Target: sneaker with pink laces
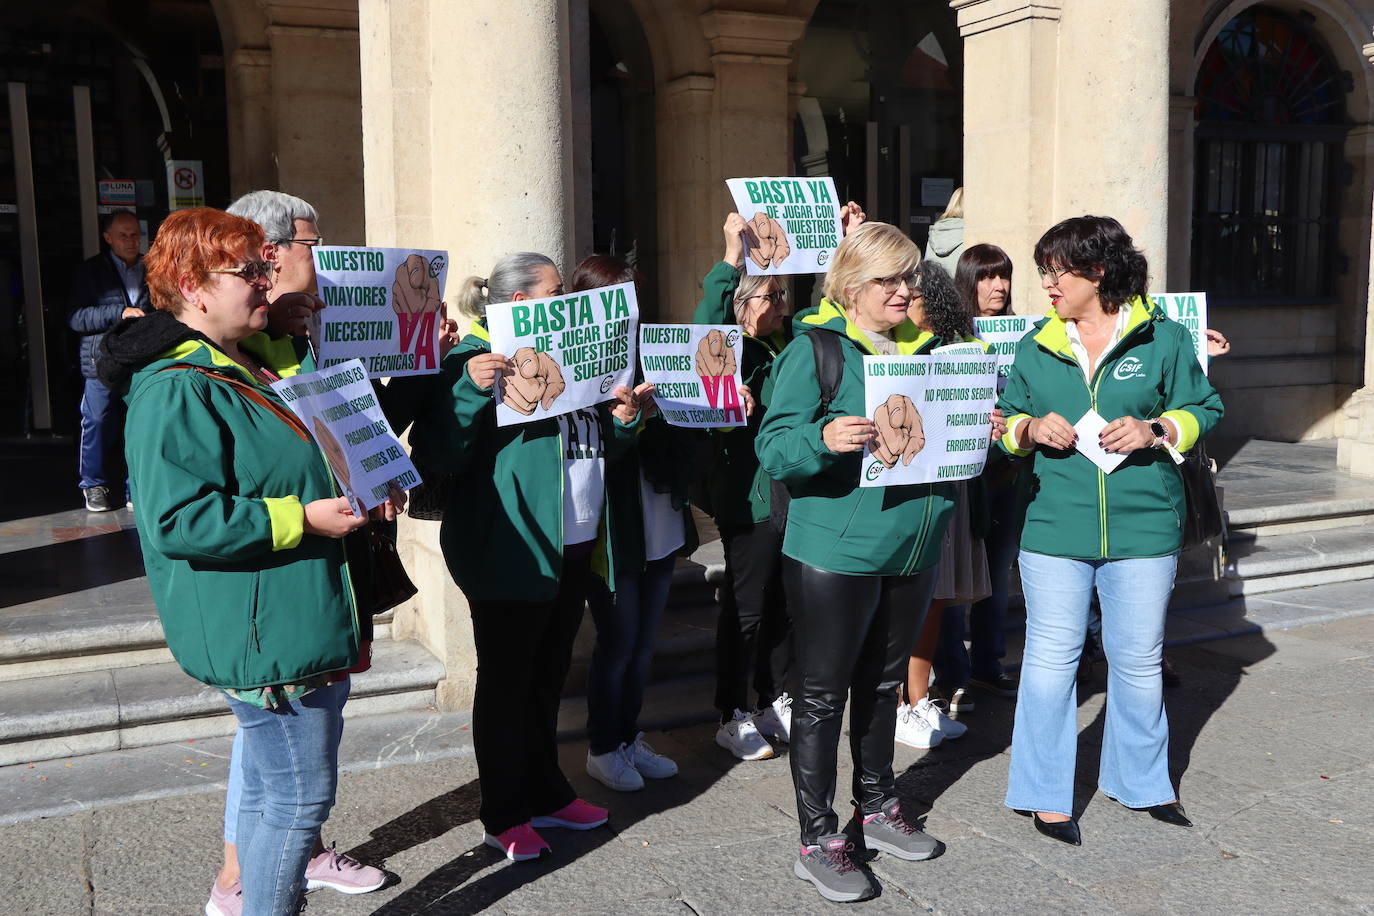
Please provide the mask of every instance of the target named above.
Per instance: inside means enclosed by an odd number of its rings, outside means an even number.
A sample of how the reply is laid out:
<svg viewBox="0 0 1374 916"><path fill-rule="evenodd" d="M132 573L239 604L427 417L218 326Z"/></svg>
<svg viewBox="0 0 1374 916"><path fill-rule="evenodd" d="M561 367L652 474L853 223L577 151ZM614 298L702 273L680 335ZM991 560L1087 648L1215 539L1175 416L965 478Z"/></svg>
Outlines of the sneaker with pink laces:
<svg viewBox="0 0 1374 916"><path fill-rule="evenodd" d="M514 861L523 861L537 859L543 852L550 851L549 845L534 831L528 822L508 829L495 836L484 832L484 843L503 852L507 859Z"/></svg>
<svg viewBox="0 0 1374 916"><path fill-rule="evenodd" d="M593 829L607 823L609 813L607 809L592 805L580 799L576 799L563 808L549 814L532 818L531 826L544 828L553 827L581 830Z"/></svg>
<svg viewBox="0 0 1374 916"><path fill-rule="evenodd" d="M205 916L242 916L243 910L242 884L237 880L227 889L220 889L217 879L213 882L209 900L204 908Z"/></svg>
<svg viewBox="0 0 1374 916"><path fill-rule="evenodd" d="M306 890L328 888L349 895L364 894L381 888L387 880L386 873L374 867L365 865L352 857L336 852L336 844L331 842L330 846L310 860L305 870Z"/></svg>

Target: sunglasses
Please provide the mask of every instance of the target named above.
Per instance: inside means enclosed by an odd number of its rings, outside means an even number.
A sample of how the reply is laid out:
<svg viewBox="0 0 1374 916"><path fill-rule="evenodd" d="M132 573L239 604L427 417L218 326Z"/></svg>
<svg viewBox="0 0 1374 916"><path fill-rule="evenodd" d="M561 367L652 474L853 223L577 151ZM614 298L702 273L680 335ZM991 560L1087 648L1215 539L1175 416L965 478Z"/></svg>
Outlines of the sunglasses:
<svg viewBox="0 0 1374 916"><path fill-rule="evenodd" d="M273 268L269 261L255 260L236 268L208 269L207 273L233 275L239 277L250 284L262 279L270 278Z"/></svg>

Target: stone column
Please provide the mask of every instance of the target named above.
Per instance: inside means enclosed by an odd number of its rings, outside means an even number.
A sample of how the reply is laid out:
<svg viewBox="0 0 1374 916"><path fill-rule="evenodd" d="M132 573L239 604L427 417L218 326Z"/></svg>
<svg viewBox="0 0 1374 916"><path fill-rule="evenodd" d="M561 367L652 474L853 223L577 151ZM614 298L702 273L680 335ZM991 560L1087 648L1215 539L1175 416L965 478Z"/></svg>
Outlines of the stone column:
<svg viewBox="0 0 1374 916"><path fill-rule="evenodd" d="M254 189L276 187L276 168L272 154L275 147L275 122L272 116L272 73L270 52L262 48L241 48L228 53L226 86L229 118L229 156L231 193L235 198Z"/></svg>
<svg viewBox="0 0 1374 916"><path fill-rule="evenodd" d="M1369 232L1370 245L1365 277L1368 294L1364 302L1363 387L1356 391L1345 404L1338 443L1338 467L1357 475L1374 477L1374 361L1370 358L1374 351L1374 311L1368 305L1374 301L1374 223L1366 209L1364 219ZM1370 186L1374 186L1374 126L1366 125L1353 131L1347 141L1347 157L1358 164L1357 172L1363 175L1366 192L1360 198L1364 206L1368 206ZM1366 52L1374 59L1374 44L1366 46ZM1343 224L1343 231L1350 224Z"/></svg>
<svg viewBox="0 0 1374 916"><path fill-rule="evenodd" d="M441 248L450 251L449 285L452 290L469 274L486 275L501 255L522 249L543 252L570 269L573 250L573 158L568 7L558 0L363 0L359 5L368 244ZM402 551L420 595L395 613L394 635L416 638L445 663L448 677L438 685L438 702L443 709L470 708L476 665L467 603L449 575L438 545L439 523L403 519L400 532Z"/></svg>
<svg viewBox="0 0 1374 916"><path fill-rule="evenodd" d="M725 183L727 178L792 174L792 105L789 72L806 21L794 16L714 9L700 14L700 27L709 47L711 75L685 74L660 87L658 124L661 292L667 307L660 312L661 321L688 320L698 300L702 278L721 252L720 224L732 205Z"/></svg>
<svg viewBox="0 0 1374 916"><path fill-rule="evenodd" d="M965 169L967 242L992 242L1006 249L1017 266L1014 294L1017 312L1042 312L1047 305L1033 268L1032 253L1036 239L1058 220L1088 213L1113 216L1122 222L1151 260L1152 286L1168 286L1168 74L1169 0L952 0L965 44Z"/></svg>
<svg viewBox="0 0 1374 916"><path fill-rule="evenodd" d="M1054 221L1053 178L1055 173L1058 100L1058 32L1061 14L1061 0L953 0L964 48L964 167L966 244L993 243L1005 249L1015 265L1013 301L1017 313L1044 312L1047 300L1040 290L1032 258L1035 241Z"/></svg>

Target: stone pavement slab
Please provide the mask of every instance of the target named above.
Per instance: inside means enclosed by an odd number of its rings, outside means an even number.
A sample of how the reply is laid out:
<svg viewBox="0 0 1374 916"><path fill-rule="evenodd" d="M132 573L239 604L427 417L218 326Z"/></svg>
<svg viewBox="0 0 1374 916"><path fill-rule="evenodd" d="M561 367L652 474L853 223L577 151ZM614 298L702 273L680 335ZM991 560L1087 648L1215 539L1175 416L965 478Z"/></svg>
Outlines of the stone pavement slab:
<svg viewBox="0 0 1374 916"><path fill-rule="evenodd" d="M967 737L924 753L898 748L899 789L910 814L949 845L945 856L913 864L879 855L870 865L884 893L853 912L1156 914L1374 913L1374 821L1374 766L1366 758L1374 730L1366 706L1329 690L1319 706L1295 693L1305 682L1330 687L1329 672L1368 673L1374 619L1365 618L1171 649L1184 684L1167 694L1180 793L1198 827L1183 831L1127 810L1092 790L1104 684L1101 670L1080 693L1081 742L1076 799L1086 844L1076 849L1051 842L1003 805L1013 704L980 697ZM438 718L399 722L387 752L369 749L344 776L325 838L396 875L393 884L373 894L348 898L323 889L311 894L311 914L633 913L672 915L836 912L790 872L797 829L787 757L753 763L738 762L713 744L714 724L693 725L649 735L656 747L679 762L681 775L626 796L611 792L584 775L585 743L563 744L563 765L580 794L613 810L609 827L589 832L546 831L555 853L541 862L511 864L483 845L477 815L480 791L461 725ZM220 853L221 792L208 772L200 794L145 799L0 827L0 911L45 914L184 914L201 912ZM133 792L180 774L172 761L145 761L150 778L139 784L108 755L45 771L57 797L102 774ZM842 823L848 817L849 765L842 761L836 800ZM215 747L177 751L198 764L224 751ZM0 771L0 806L12 771ZM383 767L393 756L414 762Z"/></svg>

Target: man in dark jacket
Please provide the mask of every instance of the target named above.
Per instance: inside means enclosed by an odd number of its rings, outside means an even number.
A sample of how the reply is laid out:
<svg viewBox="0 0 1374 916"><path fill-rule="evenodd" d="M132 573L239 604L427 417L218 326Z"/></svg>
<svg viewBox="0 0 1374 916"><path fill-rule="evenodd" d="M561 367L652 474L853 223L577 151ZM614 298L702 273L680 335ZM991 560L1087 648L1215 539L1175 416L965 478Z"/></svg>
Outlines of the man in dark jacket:
<svg viewBox="0 0 1374 916"><path fill-rule="evenodd" d="M105 218L102 236L109 250L87 260L75 271L67 319L71 329L81 335L80 364L85 381L81 406L81 433L79 463L80 483L88 512L112 511L121 505L117 495L111 494L112 485L123 487L122 434L125 403L96 378L95 364L102 336L122 318L142 317L150 307L140 252L141 231L135 213L119 209Z"/></svg>

